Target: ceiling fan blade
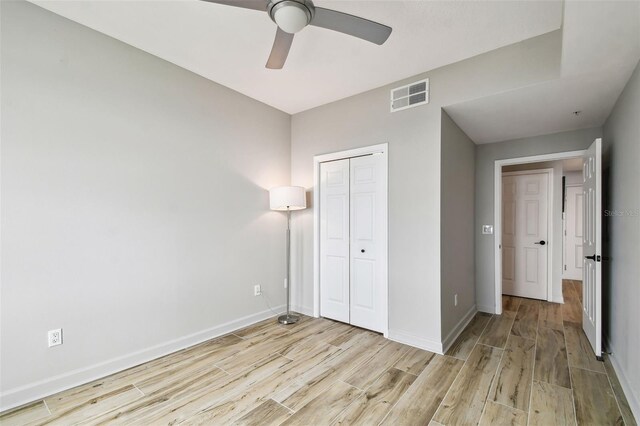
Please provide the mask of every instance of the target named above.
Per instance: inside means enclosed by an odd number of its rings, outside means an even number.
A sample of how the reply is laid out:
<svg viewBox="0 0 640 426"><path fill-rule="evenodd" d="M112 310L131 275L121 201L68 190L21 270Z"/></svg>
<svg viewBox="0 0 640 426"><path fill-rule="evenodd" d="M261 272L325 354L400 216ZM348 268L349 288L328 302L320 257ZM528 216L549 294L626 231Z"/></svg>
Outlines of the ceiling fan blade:
<svg viewBox="0 0 640 426"><path fill-rule="evenodd" d="M282 69L286 61L294 36L294 34L287 33L278 28L270 56L265 67L271 69Z"/></svg>
<svg viewBox="0 0 640 426"><path fill-rule="evenodd" d="M262 11L266 11L270 0L201 0L207 2L238 7Z"/></svg>
<svg viewBox="0 0 640 426"><path fill-rule="evenodd" d="M388 39L392 31L392 28L376 22L352 15L324 8L316 7L314 16L310 24L311 25L328 29L340 32L366 40L376 44L381 45Z"/></svg>

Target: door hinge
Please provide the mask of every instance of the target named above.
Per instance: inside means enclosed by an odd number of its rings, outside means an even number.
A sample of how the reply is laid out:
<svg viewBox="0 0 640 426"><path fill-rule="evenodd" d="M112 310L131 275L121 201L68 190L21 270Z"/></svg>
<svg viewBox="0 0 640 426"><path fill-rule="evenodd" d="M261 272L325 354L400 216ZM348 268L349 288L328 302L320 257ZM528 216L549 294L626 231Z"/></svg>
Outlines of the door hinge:
<svg viewBox="0 0 640 426"><path fill-rule="evenodd" d="M567 265L564 265L564 269L566 272L567 268Z"/></svg>

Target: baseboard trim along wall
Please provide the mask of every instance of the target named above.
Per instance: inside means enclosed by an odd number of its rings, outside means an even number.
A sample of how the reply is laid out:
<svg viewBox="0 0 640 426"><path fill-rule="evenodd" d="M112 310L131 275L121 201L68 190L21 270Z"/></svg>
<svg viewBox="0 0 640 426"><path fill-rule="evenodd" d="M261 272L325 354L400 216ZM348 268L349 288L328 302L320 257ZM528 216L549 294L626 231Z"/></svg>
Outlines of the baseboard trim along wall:
<svg viewBox="0 0 640 426"><path fill-rule="evenodd" d="M633 389L630 384L630 382L622 367L615 356L615 350L611 345L609 340L605 337L606 350L612 352L607 355L618 379L629 404L629 406L636 420L640 419L640 398L635 394Z"/></svg>
<svg viewBox="0 0 640 426"><path fill-rule="evenodd" d="M477 311L491 314L495 314L495 307L493 306L481 305L477 305Z"/></svg>
<svg viewBox="0 0 640 426"><path fill-rule="evenodd" d="M298 313L312 317L314 317L313 309L309 307L299 306L291 306L291 310Z"/></svg>
<svg viewBox="0 0 640 426"><path fill-rule="evenodd" d="M36 382L0 393L0 412L7 410L98 379L175 352L232 332L266 319L276 315L270 310L265 310L204 330L145 349L56 376L43 381ZM279 312L286 309L285 305L273 307L274 311Z"/></svg>
<svg viewBox="0 0 640 426"><path fill-rule="evenodd" d="M443 354L443 346L442 342L434 341L402 331L390 329L388 338L391 340L425 350L439 354Z"/></svg>
<svg viewBox="0 0 640 426"><path fill-rule="evenodd" d="M442 343L443 347L443 351L446 353L451 346L459 336L464 330L474 317L478 311L476 305L473 305L465 315L454 328L446 337Z"/></svg>

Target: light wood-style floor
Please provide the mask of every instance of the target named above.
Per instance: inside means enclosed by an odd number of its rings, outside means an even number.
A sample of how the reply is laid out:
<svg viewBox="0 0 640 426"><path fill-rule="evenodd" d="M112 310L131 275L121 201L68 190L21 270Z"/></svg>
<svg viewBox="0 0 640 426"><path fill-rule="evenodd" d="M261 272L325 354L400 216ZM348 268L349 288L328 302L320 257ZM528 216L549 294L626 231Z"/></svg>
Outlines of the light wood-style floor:
<svg viewBox="0 0 640 426"><path fill-rule="evenodd" d="M596 360L580 327L581 317L579 282L565 281L565 305L504 296L504 315L478 314L444 357L387 340L374 333L329 320L305 317L295 326L282 326L270 320L82 386L57 394L1 415L1 424L205 424L272 425L287 424L310 425L408 425L525 424L538 425L569 424L594 425L636 424L610 365Z"/></svg>

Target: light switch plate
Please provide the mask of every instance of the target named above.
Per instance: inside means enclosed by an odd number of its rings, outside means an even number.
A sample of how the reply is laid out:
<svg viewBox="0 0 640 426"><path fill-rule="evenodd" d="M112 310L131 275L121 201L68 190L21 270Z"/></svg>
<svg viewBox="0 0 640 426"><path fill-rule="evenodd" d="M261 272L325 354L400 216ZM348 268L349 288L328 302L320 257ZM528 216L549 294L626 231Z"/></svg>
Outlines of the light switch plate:
<svg viewBox="0 0 640 426"><path fill-rule="evenodd" d="M493 234L493 226L491 225L483 225L482 228L482 234L489 235Z"/></svg>

